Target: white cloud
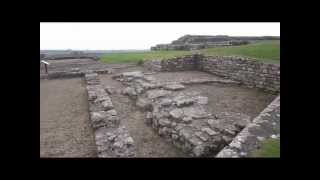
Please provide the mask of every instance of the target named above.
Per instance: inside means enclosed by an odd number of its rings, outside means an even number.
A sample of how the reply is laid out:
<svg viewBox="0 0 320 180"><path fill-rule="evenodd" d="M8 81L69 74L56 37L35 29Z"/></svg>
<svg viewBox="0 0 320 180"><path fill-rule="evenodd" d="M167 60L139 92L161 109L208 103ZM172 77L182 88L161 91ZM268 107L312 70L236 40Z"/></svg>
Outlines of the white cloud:
<svg viewBox="0 0 320 180"><path fill-rule="evenodd" d="M90 49L101 50L124 49L148 49L152 46L163 43L168 43L186 34L197 35L219 35L242 36L280 36L280 23L40 23L40 49Z"/></svg>

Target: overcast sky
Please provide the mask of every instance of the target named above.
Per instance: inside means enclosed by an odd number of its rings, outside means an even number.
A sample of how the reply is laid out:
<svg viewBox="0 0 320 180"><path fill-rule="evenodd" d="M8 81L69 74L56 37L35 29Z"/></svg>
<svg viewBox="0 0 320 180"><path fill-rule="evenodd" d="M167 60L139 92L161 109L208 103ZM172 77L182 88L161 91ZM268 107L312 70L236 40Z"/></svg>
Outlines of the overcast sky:
<svg viewBox="0 0 320 180"><path fill-rule="evenodd" d="M169 43L186 34L195 35L218 35L241 36L280 36L280 23L40 23L40 49L62 49L85 50L109 50L132 49L148 49L156 44Z"/></svg>

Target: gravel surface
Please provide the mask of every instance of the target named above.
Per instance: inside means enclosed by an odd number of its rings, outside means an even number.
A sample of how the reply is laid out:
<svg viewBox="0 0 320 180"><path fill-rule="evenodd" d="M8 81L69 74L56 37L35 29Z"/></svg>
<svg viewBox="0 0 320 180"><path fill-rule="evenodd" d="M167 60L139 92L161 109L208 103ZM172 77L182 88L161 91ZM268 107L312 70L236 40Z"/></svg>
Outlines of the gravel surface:
<svg viewBox="0 0 320 180"><path fill-rule="evenodd" d="M40 81L40 157L96 157L96 149L94 141L93 131L90 125L89 118L87 96L83 80L78 78L74 79L41 80Z"/></svg>

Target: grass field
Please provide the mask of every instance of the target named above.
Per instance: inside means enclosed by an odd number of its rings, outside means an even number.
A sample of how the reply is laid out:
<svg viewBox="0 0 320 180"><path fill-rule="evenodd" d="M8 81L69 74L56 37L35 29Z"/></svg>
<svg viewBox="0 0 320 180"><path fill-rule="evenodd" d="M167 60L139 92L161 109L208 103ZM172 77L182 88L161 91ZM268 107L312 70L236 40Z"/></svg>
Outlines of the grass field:
<svg viewBox="0 0 320 180"><path fill-rule="evenodd" d="M145 52L134 52L116 53L112 53L103 55L101 59L104 62L113 62L118 63L133 62L137 62L142 60L157 59L166 59L189 54L193 54L192 53L191 51L149 51Z"/></svg>
<svg viewBox="0 0 320 180"><path fill-rule="evenodd" d="M234 55L238 56L255 58L260 61L267 63L280 63L280 40L274 40L272 41L264 41L252 44L245 45L239 46L223 47L211 48L206 49L198 50L197 51L205 55L223 55L227 56ZM146 51L148 52L129 52L113 53L105 54L101 57L101 61L106 62L114 62L118 63L131 62L138 62L142 60L157 59L166 59L178 56L186 55L191 54L196 51Z"/></svg>
<svg viewBox="0 0 320 180"><path fill-rule="evenodd" d="M263 141L260 148L252 152L251 157L280 157L280 139L268 139L264 141Z"/></svg>

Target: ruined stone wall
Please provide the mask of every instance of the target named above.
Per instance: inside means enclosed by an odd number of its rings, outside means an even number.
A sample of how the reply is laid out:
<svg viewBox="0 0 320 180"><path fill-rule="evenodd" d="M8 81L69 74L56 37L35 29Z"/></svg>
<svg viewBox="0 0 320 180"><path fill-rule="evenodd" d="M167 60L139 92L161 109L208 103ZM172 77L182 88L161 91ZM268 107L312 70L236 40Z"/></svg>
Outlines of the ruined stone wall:
<svg viewBox="0 0 320 180"><path fill-rule="evenodd" d="M90 115L91 124L94 130L95 136L95 142L97 147L98 157L132 157L136 156L136 150L133 139L130 135L128 129L124 126L120 124L120 120L117 112L114 108L112 101L110 97L101 84L97 73L86 73L85 78L87 85L88 98Z"/></svg>
<svg viewBox="0 0 320 180"><path fill-rule="evenodd" d="M280 95L266 108L250 123L235 137L231 143L218 153L216 157L224 158L227 157L246 157L255 149L259 146L260 142L265 140L269 138L280 139Z"/></svg>
<svg viewBox="0 0 320 180"><path fill-rule="evenodd" d="M140 71L128 72L117 74L112 77L127 86L122 92L124 95L128 95L135 103L139 109L146 112L145 123L153 128L160 136L165 138L175 146L190 156L195 157L209 156L214 155L218 152L225 146L229 144L236 134L240 132L245 125L250 122L250 117L244 114L238 113L230 113L224 112L214 115L209 112L206 107L208 103L208 97L204 96L197 92L185 92L181 91L186 87L182 84L195 84L205 82L196 80L188 82L184 81L165 83L160 83L156 81L154 77L145 74ZM229 80L223 83L236 83Z"/></svg>
<svg viewBox="0 0 320 180"><path fill-rule="evenodd" d="M198 62L200 58L199 57L201 56L195 55L188 55L184 56L178 57L162 60L157 59L145 61L143 66L150 70L157 71L176 71L193 70L197 70L198 68Z"/></svg>
<svg viewBox="0 0 320 180"><path fill-rule="evenodd" d="M162 67L161 62L163 61L158 59L152 59L154 60L150 60L144 61L143 66L148 69L154 71L161 71Z"/></svg>
<svg viewBox="0 0 320 180"><path fill-rule="evenodd" d="M263 89L274 92L280 92L280 65L263 63L246 58L234 57L209 56L204 56L199 63L199 70L207 72L234 80L239 81L250 87L253 87Z"/></svg>
<svg viewBox="0 0 320 180"><path fill-rule="evenodd" d="M170 59L166 60L153 60L145 62L144 66L151 70L158 71L174 71L193 70L197 70L206 72L211 73L215 75L238 81L244 84L249 87L261 89L276 93L280 92L280 65L274 64L268 64L257 61L250 59L241 57L217 56L205 56L198 54L193 55L185 56Z"/></svg>
<svg viewBox="0 0 320 180"><path fill-rule="evenodd" d="M166 60L162 60L161 65L162 66L161 70L164 71L178 71L191 70L195 70L195 69L197 66L197 59L195 59L193 55L188 55L190 56L185 56L177 57L170 59Z"/></svg>

